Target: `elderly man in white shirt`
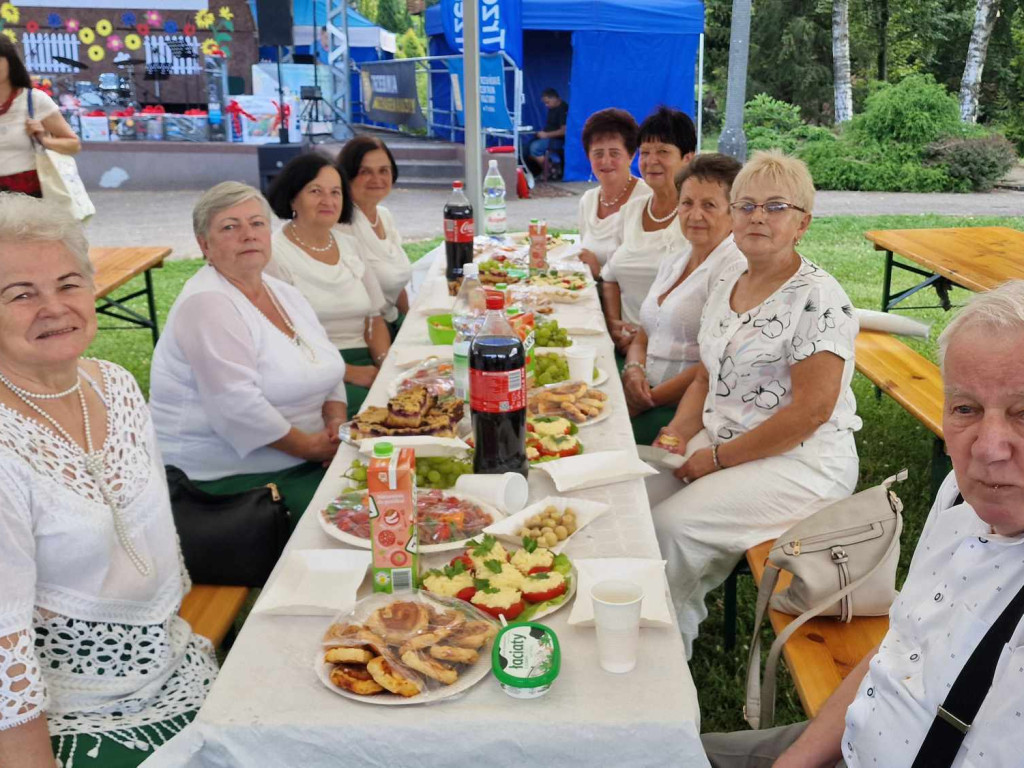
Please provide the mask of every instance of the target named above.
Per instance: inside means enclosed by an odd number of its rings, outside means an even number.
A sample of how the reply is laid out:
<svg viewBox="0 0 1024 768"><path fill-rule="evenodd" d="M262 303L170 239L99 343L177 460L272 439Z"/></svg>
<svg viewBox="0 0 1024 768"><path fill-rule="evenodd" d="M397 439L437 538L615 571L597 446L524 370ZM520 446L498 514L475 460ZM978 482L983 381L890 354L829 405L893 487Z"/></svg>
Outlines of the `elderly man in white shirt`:
<svg viewBox="0 0 1024 768"><path fill-rule="evenodd" d="M704 735L704 744L713 767L760 766L791 768L798 766L915 766L967 768L1007 768L1024 764L1024 624L1017 613L1010 621L1016 628L1000 651L993 679L981 706L958 748L955 739L941 755L921 751L941 705L956 708L946 698L972 653L1024 585L1024 281L1014 281L976 297L945 330L938 342L945 386L943 430L954 469L941 488L920 537L906 581L890 612L890 628L879 647L851 672L812 722L762 731Z"/></svg>

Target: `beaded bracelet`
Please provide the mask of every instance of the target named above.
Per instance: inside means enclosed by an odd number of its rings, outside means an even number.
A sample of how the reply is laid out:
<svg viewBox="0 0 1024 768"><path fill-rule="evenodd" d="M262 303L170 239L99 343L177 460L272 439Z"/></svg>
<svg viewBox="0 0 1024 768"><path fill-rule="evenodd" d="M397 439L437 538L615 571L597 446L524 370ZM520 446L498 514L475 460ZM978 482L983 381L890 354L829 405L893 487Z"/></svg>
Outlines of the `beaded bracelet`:
<svg viewBox="0 0 1024 768"><path fill-rule="evenodd" d="M718 457L718 450L719 446L716 444L711 447L713 461L715 469L718 470L724 469Z"/></svg>

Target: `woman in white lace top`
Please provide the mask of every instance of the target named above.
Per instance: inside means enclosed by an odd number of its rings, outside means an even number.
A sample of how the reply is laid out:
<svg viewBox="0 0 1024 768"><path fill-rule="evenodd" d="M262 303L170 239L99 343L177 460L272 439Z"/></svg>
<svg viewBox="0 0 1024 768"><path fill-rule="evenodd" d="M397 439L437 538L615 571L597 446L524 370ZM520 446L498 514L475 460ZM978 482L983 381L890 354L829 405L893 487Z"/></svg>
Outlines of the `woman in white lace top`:
<svg viewBox="0 0 1024 768"><path fill-rule="evenodd" d="M45 203L21 195L0 195L0 766L53 768L56 756L63 766L115 768L137 765L188 722L200 706L217 672L210 644L176 614L189 583L181 561L161 458L144 398L130 374L115 364L81 357L97 330L88 246L77 223Z"/></svg>

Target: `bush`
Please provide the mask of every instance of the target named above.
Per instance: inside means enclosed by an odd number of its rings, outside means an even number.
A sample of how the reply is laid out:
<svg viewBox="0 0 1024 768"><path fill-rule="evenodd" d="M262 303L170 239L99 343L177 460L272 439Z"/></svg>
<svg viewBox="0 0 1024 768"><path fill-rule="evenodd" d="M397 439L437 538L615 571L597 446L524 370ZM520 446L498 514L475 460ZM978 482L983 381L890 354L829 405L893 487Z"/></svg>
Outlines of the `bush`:
<svg viewBox="0 0 1024 768"><path fill-rule="evenodd" d="M910 145L921 149L942 137L960 135L963 127L959 120L959 109L956 97L929 75L910 75L895 85L883 84L866 99L864 111L853 119L851 129L871 140L883 144L891 142Z"/></svg>
<svg viewBox="0 0 1024 768"><path fill-rule="evenodd" d="M744 113L744 129L748 132L754 129L767 129L780 133L786 133L801 127L803 123L800 116L800 107L774 98L762 92L745 104Z"/></svg>
<svg viewBox="0 0 1024 768"><path fill-rule="evenodd" d="M943 166L924 166L916 153L909 153L897 146L866 145L853 143L847 139L829 143L815 142L805 144L798 154L808 165L817 188L821 189L859 191L906 191L923 192L970 191L969 181L952 179Z"/></svg>
<svg viewBox="0 0 1024 768"><path fill-rule="evenodd" d="M960 138L949 138L935 142L927 148L926 156L932 164L944 166L946 172L951 178L964 181L975 191L988 191L1017 163L1017 157L1013 144L1000 134L994 133L987 136Z"/></svg>

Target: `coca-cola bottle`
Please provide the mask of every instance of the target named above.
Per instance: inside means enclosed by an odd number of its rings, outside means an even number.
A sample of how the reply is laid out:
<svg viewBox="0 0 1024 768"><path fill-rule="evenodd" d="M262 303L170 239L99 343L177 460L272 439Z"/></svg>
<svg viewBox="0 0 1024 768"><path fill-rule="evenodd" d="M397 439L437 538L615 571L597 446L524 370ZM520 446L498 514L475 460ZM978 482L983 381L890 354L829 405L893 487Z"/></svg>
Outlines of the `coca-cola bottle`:
<svg viewBox="0 0 1024 768"><path fill-rule="evenodd" d="M473 208L463 191L463 181L454 181L452 192L444 208L444 223L446 258L446 276L449 281L457 280L462 277L462 266L473 261L473 247L474 229Z"/></svg>
<svg viewBox="0 0 1024 768"><path fill-rule="evenodd" d="M470 345L470 407L475 443L474 474L495 474L513 471L527 476L529 467L526 455L526 357L523 344L505 316L501 295L487 295L487 311L482 326Z"/></svg>

